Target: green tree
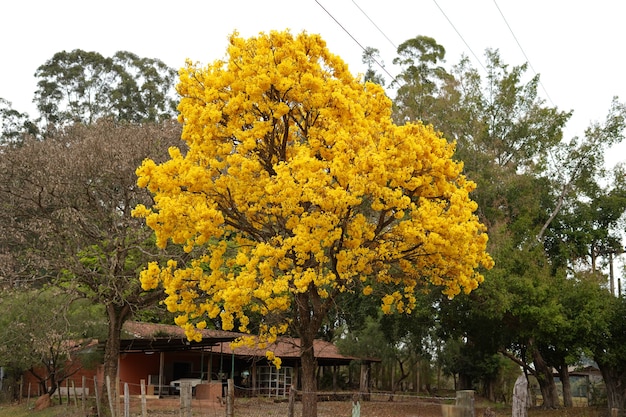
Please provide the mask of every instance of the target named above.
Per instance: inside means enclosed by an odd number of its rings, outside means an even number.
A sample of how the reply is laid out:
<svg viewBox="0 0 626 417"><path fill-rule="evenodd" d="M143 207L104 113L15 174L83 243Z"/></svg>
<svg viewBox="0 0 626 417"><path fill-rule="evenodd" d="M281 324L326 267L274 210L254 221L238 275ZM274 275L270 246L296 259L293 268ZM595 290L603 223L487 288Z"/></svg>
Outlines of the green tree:
<svg viewBox="0 0 626 417"><path fill-rule="evenodd" d="M18 111L12 108L12 104L3 98L0 98L0 146L5 145L19 145L23 140L26 135L33 135L37 134L37 128L34 122L32 122L27 114Z"/></svg>
<svg viewBox="0 0 626 417"><path fill-rule="evenodd" d="M58 388L61 382L85 367L98 363L101 357L95 353L95 349L87 350L86 347L95 339L101 336L106 327L100 306L95 307L76 299L76 294L71 294L58 288L51 287L40 290L1 290L0 306L4 312L0 318L0 362L19 378L24 372L30 372L39 382L43 392L52 395Z"/></svg>
<svg viewBox="0 0 626 417"><path fill-rule="evenodd" d="M490 251L495 254L496 267L486 274L485 286L472 294L441 304L444 323L443 334L452 344L462 344L452 351L460 355L450 362L459 374L461 387L470 388L481 382L487 396L494 392L493 386L499 373L494 355L511 347L518 355L510 355L533 371L546 376L541 381L545 405L554 406L558 404L555 387L536 341L541 334L539 324L559 323L560 312L551 310L556 295L552 290L560 272L550 267L550 262L536 238L554 206L550 181L542 177L547 155L561 140L563 127L571 114L547 106L537 95L538 75L523 83L526 65L511 68L502 62L497 51L486 50L487 76L483 79L465 57L450 71L448 81L440 84L445 87L435 91L435 98L440 105L431 109L446 108L441 113L430 116L447 137L457 142L457 157L464 161L466 174L479 185L473 196L479 204L479 215L490 231ZM471 362L466 359L467 352L473 352ZM534 367L528 366L527 361L536 362ZM507 328L502 330L502 323L507 323ZM544 289L533 293L533 288Z"/></svg>
<svg viewBox="0 0 626 417"><path fill-rule="evenodd" d="M394 118L398 124L420 121L426 124L433 124L439 129L442 114L445 110L446 87L446 83L451 81L450 75L440 64L444 62L445 48L437 43L434 39L426 36L418 36L401 43L397 49L397 56L392 62L403 69L394 81L397 91L394 101Z"/></svg>
<svg viewBox="0 0 626 417"><path fill-rule="evenodd" d="M155 122L174 118L175 101L174 82L176 72L157 59L141 58L134 54L126 51L117 52L113 57L105 57L96 52L89 52L77 49L69 52L65 51L59 52L37 69L35 76L38 80L34 101L40 113L43 128L62 127L74 123L91 124L101 118L113 118L118 121L137 122Z"/></svg>
<svg viewBox="0 0 626 417"><path fill-rule="evenodd" d="M626 319L626 297L608 297L605 291L604 298L599 306L602 320L595 322L598 330L596 339L591 346L593 353L593 357L600 369L607 390L608 410L615 408L621 411L626 410Z"/></svg>
<svg viewBox="0 0 626 417"><path fill-rule="evenodd" d="M384 76L376 71L375 66L382 65L378 49L370 47L366 47L362 55L362 62L367 65L367 69L364 77L364 81L368 81L376 83L384 87L385 83Z"/></svg>

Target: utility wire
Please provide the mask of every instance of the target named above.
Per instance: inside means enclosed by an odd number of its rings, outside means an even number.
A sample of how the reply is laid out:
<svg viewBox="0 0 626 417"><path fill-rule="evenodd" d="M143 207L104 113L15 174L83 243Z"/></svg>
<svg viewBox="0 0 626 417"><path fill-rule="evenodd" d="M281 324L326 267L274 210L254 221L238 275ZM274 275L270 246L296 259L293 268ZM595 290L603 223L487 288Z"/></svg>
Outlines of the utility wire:
<svg viewBox="0 0 626 417"><path fill-rule="evenodd" d="M536 72L531 63L520 43L504 15L502 11L498 5L496 0L493 0L494 4L498 10L502 18L518 46L530 68L536 76L538 76L537 72ZM556 107L553 102L550 96L541 81L541 78L539 78L539 83L546 96L552 105L552 106Z"/></svg>
<svg viewBox="0 0 626 417"><path fill-rule="evenodd" d="M339 26L346 32L360 48L365 52L366 48L362 46L360 42L337 20L318 0L315 0L316 3L334 20L337 24ZM390 78L392 81L396 78L390 74L384 66L380 63L373 56L372 59Z"/></svg>
<svg viewBox="0 0 626 417"><path fill-rule="evenodd" d="M474 52L461 34L454 25L443 10L439 5L436 0L432 0L439 9L449 23L466 46L467 48L477 61L486 73L488 73L487 69L485 67L482 62Z"/></svg>
<svg viewBox="0 0 626 417"><path fill-rule="evenodd" d="M352 0L353 3L362 13L376 28L387 40L394 48L394 50L397 50L398 48L390 38L384 33L368 15L356 2L356 1Z"/></svg>

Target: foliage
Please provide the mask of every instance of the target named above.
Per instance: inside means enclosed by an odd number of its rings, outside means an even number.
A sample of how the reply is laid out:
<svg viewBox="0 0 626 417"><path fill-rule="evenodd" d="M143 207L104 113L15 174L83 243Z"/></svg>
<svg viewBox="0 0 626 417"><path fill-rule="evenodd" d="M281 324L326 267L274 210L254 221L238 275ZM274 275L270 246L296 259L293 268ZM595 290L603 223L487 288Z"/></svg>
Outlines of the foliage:
<svg viewBox="0 0 626 417"><path fill-rule="evenodd" d="M153 288L162 281L169 295L167 304L184 314L178 323L185 324L191 338L196 336L188 319L221 315L224 329L232 329L237 318L242 330L247 330L245 307L268 314L287 310L300 293L323 305L335 294L360 289L368 294L377 283L398 285L397 290L383 295L384 312L413 310L415 289L424 278L442 286L449 296L474 289L482 279L473 268L492 265L484 250L487 237L471 212L476 208L467 196L474 186L459 175L460 165L450 161L452 149L429 128L420 125L394 126L388 118L388 103L381 89L371 84L360 85L348 74L344 64L326 51L319 37L275 33L247 41L231 36L229 63L217 62L205 70L189 65L183 72L179 89L184 97L179 107L184 125L183 137L191 148L186 155L171 149L171 160L160 165L147 160L139 170L139 183L155 193L155 204L151 209L140 205L136 210L157 233L157 243L163 248L168 239L191 247L207 246L206 253L188 268L177 268L173 262L162 268L154 263L141 275L145 288ZM236 240L236 253L225 256L227 240ZM235 272L226 272L223 266L236 266Z"/></svg>
<svg viewBox="0 0 626 417"><path fill-rule="evenodd" d="M136 123L161 121L173 118L175 105L174 80L176 72L157 59L141 58L134 54L126 51L119 51L112 57L105 57L96 52L90 52L77 49L69 52L65 51L59 52L37 69L35 76L38 80L34 101L40 113L45 129L62 127L77 122L91 124L101 118L112 118L116 120Z"/></svg>
<svg viewBox="0 0 626 417"><path fill-rule="evenodd" d="M37 126L30 120L28 115L20 112L12 108L12 104L3 98L0 98L0 145L16 145L20 144L26 135L33 135L37 133Z"/></svg>
<svg viewBox="0 0 626 417"><path fill-rule="evenodd" d="M101 120L90 126L76 125L58 132L54 137L43 140L28 140L21 146L4 152L0 161L0 231L0 264L4 273L0 285L13 288L51 283L104 307L109 326L105 351L105 373L113 378L116 374L121 326L135 311L158 302L159 293L148 294L142 290L138 279L139 269L149 261L164 255L154 249L154 234L141 220L131 216L131 209L138 204L151 202L150 194L136 185L135 169L144 158L160 159L165 156L167 147L180 135L179 126L173 122L136 126Z"/></svg>
<svg viewBox="0 0 626 417"><path fill-rule="evenodd" d="M449 84L452 80L449 73L439 64L444 61L445 53L445 48L437 43L434 39L426 36L418 36L402 43L397 49L398 56L392 62L401 67L401 72L393 83L398 86L394 104L394 119L400 124L413 121L421 121L425 124L432 124L441 130L442 121L446 119L447 110L450 101L447 95Z"/></svg>
<svg viewBox="0 0 626 417"><path fill-rule="evenodd" d="M204 69L190 63L181 72L179 111L188 152L170 149L170 160L160 165L148 159L138 168L139 184L154 193L154 206L139 205L134 213L155 230L159 247L165 247L169 239L188 249L201 248L205 251L186 266L171 261L166 265L151 263L141 276L144 289L156 288L162 283L169 297L165 300L170 309L181 313L177 321L192 339L200 337L196 329L206 327L206 320L220 316L223 329L249 330L249 314L262 314L261 340L271 340L291 325L303 341L303 356L308 349L339 294L346 292L362 292L365 296L380 290L382 311L408 313L415 309L415 293L427 282L439 285L448 296L475 289L483 278L476 268L493 266L485 251L487 237L473 212L477 208L468 195L475 186L460 174L463 165L452 161L453 147L428 127L421 124L393 125L390 115L391 104L378 84L358 82L339 58L329 53L319 36L274 32L247 40L231 35L227 62L217 61Z"/></svg>
<svg viewBox="0 0 626 417"><path fill-rule="evenodd" d="M29 370L40 382L45 391L51 394L55 391L59 383L84 367L89 367L93 360L101 360L99 356L87 353L84 349L92 340L106 333L101 306L95 306L72 299L73 295L62 292L59 288L48 288L41 291L37 290L23 291L3 290L0 302L1 307L4 313L0 319L0 362L14 375L18 376Z"/></svg>

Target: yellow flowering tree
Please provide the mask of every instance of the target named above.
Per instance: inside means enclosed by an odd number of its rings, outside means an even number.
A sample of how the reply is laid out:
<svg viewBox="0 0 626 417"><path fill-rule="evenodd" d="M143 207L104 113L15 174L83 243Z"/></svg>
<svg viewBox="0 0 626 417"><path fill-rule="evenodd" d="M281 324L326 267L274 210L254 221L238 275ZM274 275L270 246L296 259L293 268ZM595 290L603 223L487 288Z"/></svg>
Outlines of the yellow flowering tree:
<svg viewBox="0 0 626 417"><path fill-rule="evenodd" d="M185 266L172 261L165 265L151 264L140 275L145 290L164 285L169 309L179 313L177 321L191 339L200 338L197 330L206 326L206 319L220 318L223 329L249 332L250 316L262 317L258 342L270 342L290 328L301 338L302 385L305 416L316 416L313 341L337 296L346 291L380 295L382 311L410 313L415 306L415 293L424 281L439 285L448 296L475 289L483 279L477 269L493 265L486 251L487 237L474 212L477 207L468 195L475 186L461 174L462 164L452 159L454 147L431 128L420 124L394 125L391 119L391 103L381 87L352 76L343 60L329 52L320 36L303 33L296 36L287 32L273 32L244 40L236 33L230 37L227 58L204 67L189 62L180 72L180 120L188 150L169 149L171 159L161 165L147 159L137 170L139 186L148 188L154 195L153 207L139 206L133 212L155 230L159 247L171 240L195 255Z"/></svg>

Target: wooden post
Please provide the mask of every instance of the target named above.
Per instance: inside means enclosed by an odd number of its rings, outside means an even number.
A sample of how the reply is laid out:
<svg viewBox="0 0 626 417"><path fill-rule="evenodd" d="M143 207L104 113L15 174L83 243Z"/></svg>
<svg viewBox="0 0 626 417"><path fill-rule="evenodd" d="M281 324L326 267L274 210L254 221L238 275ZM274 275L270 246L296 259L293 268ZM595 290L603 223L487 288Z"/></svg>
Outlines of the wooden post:
<svg viewBox="0 0 626 417"><path fill-rule="evenodd" d="M191 382L182 382L180 385L180 417L192 417L191 410L192 388Z"/></svg>
<svg viewBox="0 0 626 417"><path fill-rule="evenodd" d="M227 380L227 394L226 413L226 417L234 417L234 380L231 378Z"/></svg>
<svg viewBox="0 0 626 417"><path fill-rule="evenodd" d="M159 380L158 385L159 383L159 398L162 398L163 396L164 373L164 357L165 353L164 352L160 352L159 367Z"/></svg>
<svg viewBox="0 0 626 417"><path fill-rule="evenodd" d="M130 417L130 401L129 388L128 383L124 383L124 417Z"/></svg>
<svg viewBox="0 0 626 417"><path fill-rule="evenodd" d="M288 417L294 417L295 402L296 394L296 389L294 389L292 384L292 386L289 392L288 413Z"/></svg>
<svg viewBox="0 0 626 417"><path fill-rule="evenodd" d="M23 394L23 376L20 377L19 387L18 400L18 404L21 404L21 402Z"/></svg>
<svg viewBox="0 0 626 417"><path fill-rule="evenodd" d="M74 401L74 405L77 407L78 407L78 398L76 390L76 388L74 380L71 380L71 384Z"/></svg>
<svg viewBox="0 0 626 417"><path fill-rule="evenodd" d="M147 417L147 413L146 394L146 383L145 379L141 379L140 381L141 393L141 401L142 413L142 417Z"/></svg>
<svg viewBox="0 0 626 417"><path fill-rule="evenodd" d="M97 412L98 417L101 417L101 413L100 402L101 404L100 397L99 399L100 393L97 378L96 376L93 377L94 385L94 390L96 402L96 406Z"/></svg>
<svg viewBox="0 0 626 417"><path fill-rule="evenodd" d="M364 401L369 401L369 365L366 363L361 363L360 381L360 385L359 390Z"/></svg>
<svg viewBox="0 0 626 417"><path fill-rule="evenodd" d="M86 413L86 376L83 375L81 379L81 403L83 414L84 416Z"/></svg>
<svg viewBox="0 0 626 417"><path fill-rule="evenodd" d="M114 396L114 400L117 408L116 415L118 417L122 415L122 403L120 399L121 393L122 392L120 388L121 387L120 382L119 374L118 374L115 379Z"/></svg>

